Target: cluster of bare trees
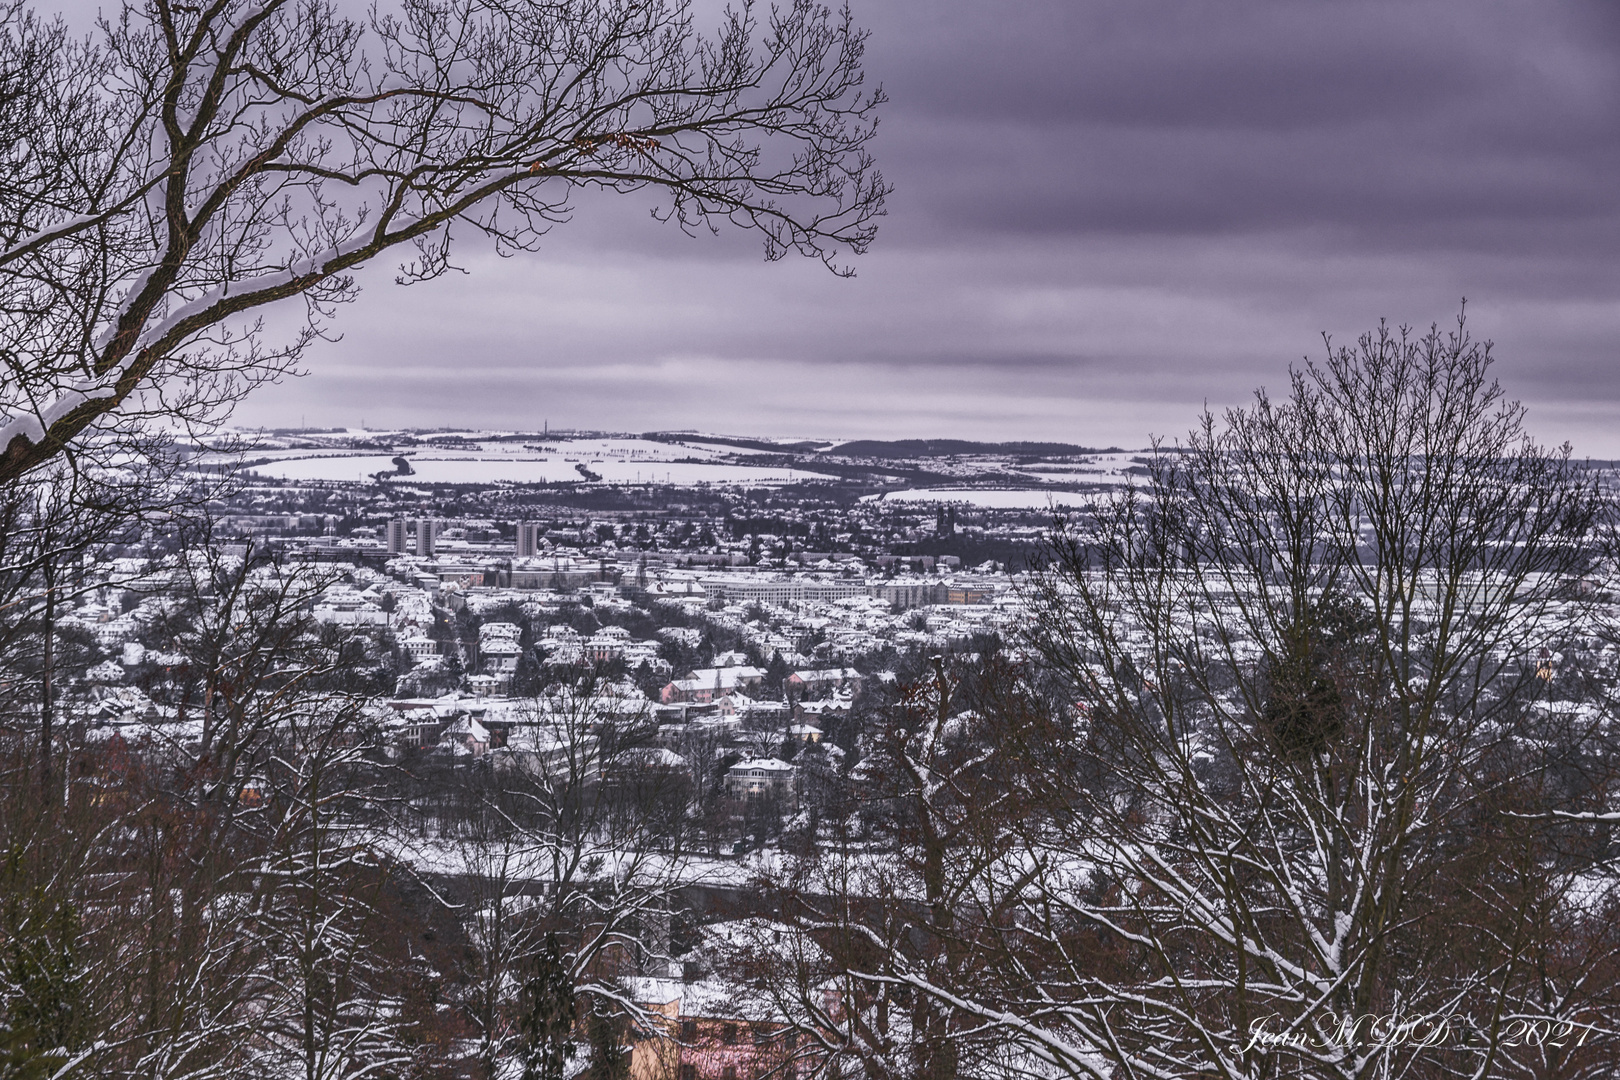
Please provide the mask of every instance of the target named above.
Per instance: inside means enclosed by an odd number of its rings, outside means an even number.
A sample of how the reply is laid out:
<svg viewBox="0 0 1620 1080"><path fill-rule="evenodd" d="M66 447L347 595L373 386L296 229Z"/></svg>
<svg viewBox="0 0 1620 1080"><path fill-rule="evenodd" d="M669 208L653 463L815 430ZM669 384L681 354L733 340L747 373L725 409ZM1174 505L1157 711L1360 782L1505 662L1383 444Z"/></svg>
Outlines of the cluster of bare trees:
<svg viewBox="0 0 1620 1080"><path fill-rule="evenodd" d="M190 531L213 491L171 448L208 430L252 387L289 371L378 256L404 251L397 280L414 284L447 271L454 232L483 234L503 253L533 250L584 190L646 194L653 213L685 231L733 225L760 234L767 258L811 254L839 273L870 243L887 188L867 153L882 93L862 85L864 34L847 15L804 0L766 9L747 3L702 17L687 0L406 0L358 19L321 0L140 0L107 10L87 37L12 0L0 6L0 800L0 1065L6 1076L493 1076L513 1060L527 1079L576 1071L575 1033L589 1032L589 1068L622 1076L626 1033L642 1022L620 976L655 965L671 884L684 868L679 816L635 764L647 730L595 710L588 693L530 725L545 738L525 767L464 794L459 824L416 851L415 781L376 756L375 719L352 677L363 643L312 625L308 606L326 582L306 569L224 550L199 533L159 566L168 722L103 739L64 724L59 677L89 645L57 623L85 590L109 585L88 572L112 542ZM303 303L303 327L283 342L263 337L258 318L282 302Z"/></svg>
<svg viewBox="0 0 1620 1080"><path fill-rule="evenodd" d="M504 769L404 767L381 749L373 697L351 689L358 638L315 624L309 607L331 576L313 568L201 546L172 559L160 635L175 650L165 656L175 716L59 738L57 782L40 792L37 729L6 738L0 797L0 1058L14 1076L502 1076L625 1075L631 1041L655 1023L624 981L627 976L668 970L673 895L691 876L680 822L663 787L680 779L644 765L655 727L584 685L550 693L524 724L525 748Z"/></svg>
<svg viewBox="0 0 1620 1080"><path fill-rule="evenodd" d="M474 773L463 792L468 812L447 830L461 878L455 898L468 912L473 958L464 1003L475 1032L482 1075L495 1077L503 1061L521 1061L526 1078L560 1077L582 1040L598 1075L618 1075L628 1066L628 1043L654 1030L659 1022L624 984L624 976L670 973L671 926L678 887L702 878L692 870L681 822L689 793L683 776L646 765L657 732L648 712L610 714L588 680L535 702L526 726L533 747L502 773Z"/></svg>
<svg viewBox="0 0 1620 1080"><path fill-rule="evenodd" d="M375 1026L355 1013L357 1000L374 1009L379 998L356 988L379 959L357 945L355 925L368 915L362 883L375 873L364 850L334 828L343 801L357 797L351 778L357 703L330 685L337 660L309 634L300 603L313 585L305 577L243 559L233 565L193 566L192 589L176 588L179 604L194 609L174 645L197 677L189 683L196 738L178 738L179 727L128 732L105 740L64 733L58 782L39 788L33 749L51 730L7 740L3 837L16 875L5 895L15 914L6 938L14 958L1 992L10 1065L17 1075L170 1075L260 1071L279 1059L301 1062L307 1075L343 1075L324 1064ZM49 1003L49 1017L29 1019L41 1002Z"/></svg>
<svg viewBox="0 0 1620 1080"><path fill-rule="evenodd" d="M1286 1077L1603 1077L1620 1065L1620 875L1609 833L1616 782L1612 671L1603 670L1610 609L1609 497L1599 472L1531 441L1489 372L1490 352L1459 324L1451 334L1379 331L1292 372L1287 394L1204 419L1183 445L1160 447L1145 481L1058 527L1047 566L1031 580L1024 666L920 684L871 745L861 790L884 824L876 844L829 844L776 880L785 912L737 961L814 1042L805 1059L867 1076Z"/></svg>

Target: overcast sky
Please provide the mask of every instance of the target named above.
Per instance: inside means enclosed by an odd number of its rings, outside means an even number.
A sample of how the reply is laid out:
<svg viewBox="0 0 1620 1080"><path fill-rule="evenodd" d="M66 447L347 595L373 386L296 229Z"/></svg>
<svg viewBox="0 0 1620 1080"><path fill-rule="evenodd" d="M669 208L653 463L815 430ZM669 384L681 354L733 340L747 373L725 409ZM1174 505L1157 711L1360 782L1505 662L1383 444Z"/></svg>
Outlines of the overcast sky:
<svg viewBox="0 0 1620 1080"><path fill-rule="evenodd" d="M890 95L874 152L896 189L873 250L845 281L806 261L766 264L748 237L689 239L646 220L644 196L589 204L534 255L504 260L464 247L466 274L408 290L392 285L390 267L373 268L363 300L339 316L343 341L310 352L307 377L261 393L238 416L256 423L696 429L758 435L1031 438L1142 446L1151 434L1184 433L1200 405L1238 403L1257 385L1281 386L1288 363L1320 353L1322 331L1347 341L1382 318L1418 324L1452 320L1464 295L1474 331L1495 341L1503 384L1531 405L1531 428L1546 441L1572 440L1580 454L1620 458L1620 304L1620 4L1595 2L1112 0L853 0L856 17L872 29L867 71Z"/></svg>

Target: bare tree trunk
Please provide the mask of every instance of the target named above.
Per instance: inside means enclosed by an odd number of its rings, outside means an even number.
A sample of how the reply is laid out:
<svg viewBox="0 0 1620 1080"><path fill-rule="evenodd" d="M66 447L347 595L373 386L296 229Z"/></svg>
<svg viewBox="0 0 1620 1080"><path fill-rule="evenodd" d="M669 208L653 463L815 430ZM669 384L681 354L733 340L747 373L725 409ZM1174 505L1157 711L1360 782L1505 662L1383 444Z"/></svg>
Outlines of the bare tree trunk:
<svg viewBox="0 0 1620 1080"><path fill-rule="evenodd" d="M919 816L923 848L922 881L935 946L942 951L945 971L953 974L959 966L961 951L954 934L954 914L947 892L946 870L949 838L941 834L925 797ZM957 1073L957 1049L951 1037L949 1012L929 995L917 995L917 1080L954 1080ZM933 656L932 661L936 684L936 720L939 730L944 730L950 719L951 686L946 674L942 656Z"/></svg>
<svg viewBox="0 0 1620 1080"><path fill-rule="evenodd" d="M53 757L55 693L54 678L55 648L55 616L56 598L54 561L48 558L44 564L45 593L43 626L41 687L40 764L41 786L45 804L48 808L54 802Z"/></svg>

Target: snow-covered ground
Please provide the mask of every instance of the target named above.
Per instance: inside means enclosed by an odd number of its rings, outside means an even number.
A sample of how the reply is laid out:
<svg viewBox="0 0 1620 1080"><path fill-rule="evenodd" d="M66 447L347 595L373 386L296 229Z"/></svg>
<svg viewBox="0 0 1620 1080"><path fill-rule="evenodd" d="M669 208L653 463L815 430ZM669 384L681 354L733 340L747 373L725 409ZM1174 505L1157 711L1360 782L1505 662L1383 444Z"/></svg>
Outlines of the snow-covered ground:
<svg viewBox="0 0 1620 1080"><path fill-rule="evenodd" d="M542 455L495 450L444 451L430 448L405 455L414 473L408 479L425 483L534 483L580 481L584 478L576 467L580 464L609 484L782 484L809 479L833 479L827 475L806 470L710 462L672 461L669 457L610 457L565 444L557 454ZM394 471L393 454L373 454L345 456L309 456L283 459L253 467L259 475L293 481L367 481L374 473Z"/></svg>
<svg viewBox="0 0 1620 1080"><path fill-rule="evenodd" d="M1096 497L1089 494L1058 491L1011 489L970 489L938 488L934 489L911 489L864 497L863 501L921 502L934 503L962 503L994 509L1039 509L1071 507L1080 508L1089 505Z"/></svg>
<svg viewBox="0 0 1620 1080"><path fill-rule="evenodd" d="M246 460L258 476L292 482L369 482L374 474L395 472L395 456L407 458L420 482L456 484L580 482L585 479L575 466L583 466L608 484L734 485L743 484L776 485L807 479L838 479L816 469L814 457L799 457L804 467L752 464L759 452L714 441L703 435L653 440L632 435L565 438L535 434L503 438L487 432L454 436L418 434L389 450L376 449L379 439L387 446L391 433L372 433L365 446L342 434L311 435L300 447L266 436L240 454L206 453L195 460L201 465L223 465ZM962 482L1013 473L1033 486L1120 485L1135 464L1130 453L1109 453L1062 461L1018 463L1004 454L972 454L924 459L929 470ZM947 487L938 491L896 493L889 498L922 501L959 501L987 507L1036 508L1047 506L1042 492L982 491L960 492ZM1074 496L1057 494L1058 505L1072 504ZM241 434L250 447L256 442L251 432Z"/></svg>
<svg viewBox="0 0 1620 1080"><path fill-rule="evenodd" d="M406 458L414 471L410 478L426 483L538 483L579 482L585 479L576 467L580 464L608 484L671 484L675 485L782 484L808 479L834 479L826 474L800 468L784 468L734 463L731 456L752 452L700 440L669 442L630 437L546 438L537 435L527 439L445 443L430 436L419 444L390 451L363 450L346 452L341 446L291 449L272 446L235 455L210 453L197 459L200 465L219 465L241 460L256 462L251 471L263 477L291 481L368 482L375 473L395 471L395 456Z"/></svg>
<svg viewBox="0 0 1620 1080"><path fill-rule="evenodd" d="M1139 464L1131 459L1140 455L1122 453L1098 455L1083 462L1046 465L1038 464L1015 467L1015 471L1041 481L1060 483L1123 484L1128 471Z"/></svg>

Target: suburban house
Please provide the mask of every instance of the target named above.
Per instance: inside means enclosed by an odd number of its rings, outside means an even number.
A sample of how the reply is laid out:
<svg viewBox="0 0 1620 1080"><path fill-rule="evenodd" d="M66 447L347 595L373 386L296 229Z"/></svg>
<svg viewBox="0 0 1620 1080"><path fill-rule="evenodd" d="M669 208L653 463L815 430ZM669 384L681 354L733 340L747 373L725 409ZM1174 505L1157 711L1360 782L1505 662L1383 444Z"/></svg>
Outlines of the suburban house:
<svg viewBox="0 0 1620 1080"><path fill-rule="evenodd" d="M479 627L479 651L485 673L500 676L509 676L516 670L521 651L520 641L521 631L517 624L502 622L490 622Z"/></svg>
<svg viewBox="0 0 1620 1080"><path fill-rule="evenodd" d="M860 688L862 677L856 669L841 667L829 669L817 669L794 671L785 681L786 688L797 696L819 695L834 690L843 689L856 690Z"/></svg>
<svg viewBox="0 0 1620 1080"><path fill-rule="evenodd" d="M779 1020L772 1019L774 1011L762 1002L739 1007L734 987L718 984L638 977L629 980L629 989L639 1005L661 1016L660 1029L634 1041L629 1072L632 1080L752 1080L765 1076L787 1078L795 1075L794 1060L799 1044L795 1032Z"/></svg>
<svg viewBox="0 0 1620 1080"><path fill-rule="evenodd" d="M470 715L463 715L450 724L442 733L439 740L439 745L448 747L458 754L469 754L475 757L481 756L489 750L491 742L490 732L483 724Z"/></svg>
<svg viewBox="0 0 1620 1080"><path fill-rule="evenodd" d="M312 615L319 622L343 625L386 625L388 616L375 601L376 594L372 592L363 593L348 586L337 585L328 589L325 593L313 606Z"/></svg>
<svg viewBox="0 0 1620 1080"><path fill-rule="evenodd" d="M660 692L660 701L666 704L684 702L708 704L734 691L747 691L762 685L766 673L758 668L745 665L733 666L694 670L689 678L670 682Z"/></svg>
<svg viewBox="0 0 1620 1080"><path fill-rule="evenodd" d="M623 656L626 648L632 639L630 633L621 626L607 626L600 630L584 643L585 657L593 663L605 663Z"/></svg>
<svg viewBox="0 0 1620 1080"><path fill-rule="evenodd" d="M732 766L725 777L728 794L737 799L780 797L792 801L796 791L796 769L792 764L773 757L746 759Z"/></svg>
<svg viewBox="0 0 1620 1080"><path fill-rule="evenodd" d="M793 708L793 720L802 723L811 723L824 727L823 719L830 716L847 716L852 706L853 695L848 691L835 690L827 699L796 702Z"/></svg>
<svg viewBox="0 0 1620 1080"><path fill-rule="evenodd" d="M438 643L425 636L416 636L399 639L398 643L412 658L414 662L419 663L438 655Z"/></svg>

